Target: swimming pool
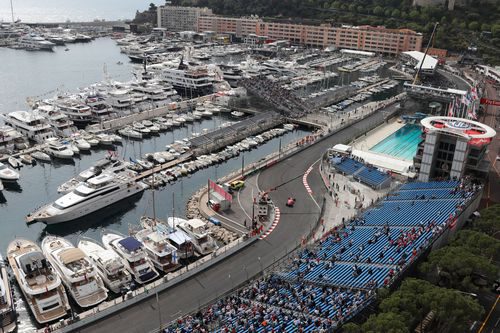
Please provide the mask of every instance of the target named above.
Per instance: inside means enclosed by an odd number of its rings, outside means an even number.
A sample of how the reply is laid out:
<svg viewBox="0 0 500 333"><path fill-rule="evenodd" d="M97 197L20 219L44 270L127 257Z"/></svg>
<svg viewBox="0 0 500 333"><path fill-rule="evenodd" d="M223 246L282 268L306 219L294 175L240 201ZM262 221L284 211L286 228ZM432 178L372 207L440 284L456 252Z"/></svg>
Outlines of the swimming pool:
<svg viewBox="0 0 500 333"><path fill-rule="evenodd" d="M421 130L419 125L411 124L407 124L371 148L371 151L392 156L399 159L408 160L412 160L416 153L418 145L421 140Z"/></svg>

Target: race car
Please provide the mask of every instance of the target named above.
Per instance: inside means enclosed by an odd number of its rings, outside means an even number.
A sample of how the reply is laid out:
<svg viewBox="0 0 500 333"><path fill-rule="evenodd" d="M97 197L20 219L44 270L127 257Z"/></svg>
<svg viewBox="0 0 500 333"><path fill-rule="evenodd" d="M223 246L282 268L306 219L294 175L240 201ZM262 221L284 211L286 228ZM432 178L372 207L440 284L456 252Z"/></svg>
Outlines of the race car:
<svg viewBox="0 0 500 333"><path fill-rule="evenodd" d="M289 207L294 207L295 202L296 202L295 198L290 197L287 199L286 206Z"/></svg>

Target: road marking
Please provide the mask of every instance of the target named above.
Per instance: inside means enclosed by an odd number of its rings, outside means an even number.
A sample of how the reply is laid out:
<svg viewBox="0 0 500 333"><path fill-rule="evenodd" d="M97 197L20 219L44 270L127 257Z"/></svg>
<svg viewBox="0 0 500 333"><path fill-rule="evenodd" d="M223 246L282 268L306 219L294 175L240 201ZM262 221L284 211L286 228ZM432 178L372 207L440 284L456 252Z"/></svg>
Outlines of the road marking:
<svg viewBox="0 0 500 333"><path fill-rule="evenodd" d="M499 297L498 295L495 302L492 306L487 316L483 322L480 328L477 333L481 333L483 330L491 315L494 309L495 309L498 302L500 298L500 294Z"/></svg>
<svg viewBox="0 0 500 333"><path fill-rule="evenodd" d="M238 203L240 207L244 213L250 220L251 221L252 219L248 213L247 213L245 209L241 203L240 198L240 192L242 191L238 190L237 195ZM252 195L252 199L253 201L253 197ZM253 205L253 202L252 203Z"/></svg>
<svg viewBox="0 0 500 333"><path fill-rule="evenodd" d="M313 193L309 186L308 182L307 181L307 177L312 170L315 164L319 162L322 159L320 158L317 160L309 167L304 175L303 180L304 185L309 195L318 208L319 209L321 210L321 207L315 199L313 195L311 194Z"/></svg>
<svg viewBox="0 0 500 333"><path fill-rule="evenodd" d="M269 229L264 232L259 238L259 240L263 240L268 236L269 236L279 223L280 219L280 209L277 207L275 207L275 216L272 224Z"/></svg>

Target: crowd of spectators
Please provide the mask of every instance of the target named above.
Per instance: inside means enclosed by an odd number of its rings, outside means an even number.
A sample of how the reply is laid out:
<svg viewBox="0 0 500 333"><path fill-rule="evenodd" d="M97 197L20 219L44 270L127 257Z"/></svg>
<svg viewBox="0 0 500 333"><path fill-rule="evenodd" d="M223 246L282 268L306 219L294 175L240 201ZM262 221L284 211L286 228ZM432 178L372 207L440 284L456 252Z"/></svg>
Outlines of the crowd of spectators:
<svg viewBox="0 0 500 333"><path fill-rule="evenodd" d="M287 116L290 117L299 118L305 115L310 108L298 97L294 93L283 88L280 82L275 82L271 80L264 75L259 76L248 79L240 80L240 85L241 85L250 91L273 105Z"/></svg>

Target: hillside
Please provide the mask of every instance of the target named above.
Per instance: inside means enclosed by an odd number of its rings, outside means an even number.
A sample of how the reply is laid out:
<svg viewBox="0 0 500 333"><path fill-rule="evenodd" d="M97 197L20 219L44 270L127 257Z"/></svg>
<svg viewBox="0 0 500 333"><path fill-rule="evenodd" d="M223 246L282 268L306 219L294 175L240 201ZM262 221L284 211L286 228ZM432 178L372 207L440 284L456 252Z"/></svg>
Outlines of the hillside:
<svg viewBox="0 0 500 333"><path fill-rule="evenodd" d="M264 18L311 22L311 20L318 22L329 22L333 24L382 25L391 28L406 27L423 33L429 37L434 22L439 22L440 26L434 43L434 47L447 49L453 52L462 52L472 44L478 47L480 53L486 62L493 64L500 64L500 1L482 0L464 1L457 5L453 11L448 11L444 5L424 7L412 7L413 0L174 0L173 4L188 6L210 7L217 15L239 16L255 14Z"/></svg>

